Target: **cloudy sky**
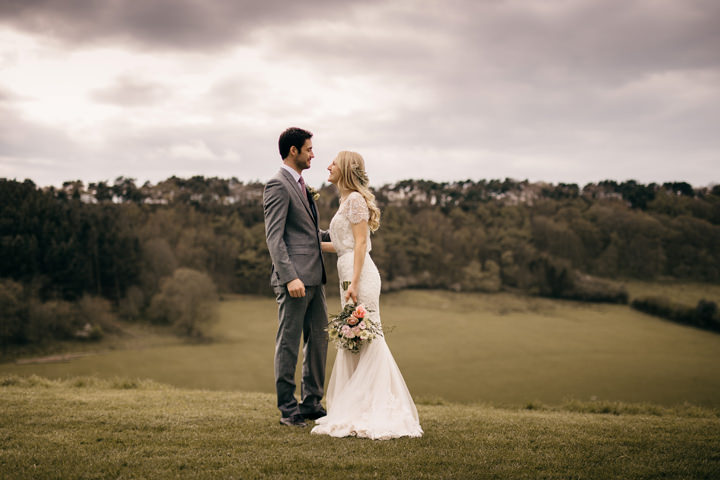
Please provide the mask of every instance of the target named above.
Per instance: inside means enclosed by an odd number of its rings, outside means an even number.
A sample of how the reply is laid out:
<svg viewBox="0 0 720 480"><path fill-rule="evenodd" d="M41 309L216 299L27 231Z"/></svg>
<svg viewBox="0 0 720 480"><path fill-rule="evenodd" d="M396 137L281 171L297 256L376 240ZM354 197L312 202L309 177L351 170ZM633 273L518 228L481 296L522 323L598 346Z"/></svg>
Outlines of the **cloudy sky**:
<svg viewBox="0 0 720 480"><path fill-rule="evenodd" d="M339 149L353 149L363 154L374 186L411 177L440 181L507 177L537 181L585 183L605 179L665 182L679 179L700 187L720 181L720 2L713 0L430 0L365 1L73 0L0 0L0 177L59 185L65 180L110 181L121 175L154 182L172 176L202 175L265 181L278 169L277 137L286 126L300 126L313 131L316 159L306 177L310 185L326 180L325 168Z"/></svg>

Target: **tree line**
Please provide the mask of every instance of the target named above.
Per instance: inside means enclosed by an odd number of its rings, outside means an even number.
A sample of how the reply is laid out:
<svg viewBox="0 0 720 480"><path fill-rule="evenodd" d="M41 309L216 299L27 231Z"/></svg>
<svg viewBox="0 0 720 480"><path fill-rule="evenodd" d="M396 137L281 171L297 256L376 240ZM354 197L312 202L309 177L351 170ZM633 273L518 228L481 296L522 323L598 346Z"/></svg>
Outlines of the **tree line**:
<svg viewBox="0 0 720 480"><path fill-rule="evenodd" d="M137 185L134 179L119 176L113 183L66 182L61 188L39 187L32 182L0 179L0 340L3 344L41 341L43 337L62 338L98 335L113 328L113 317L173 324L185 335L202 335L202 324L212 320L205 310L219 292L269 294L270 259L265 243L262 204L263 183L197 176ZM664 277L707 282L720 282L720 186L695 188L684 182L645 185L634 181L618 182L609 180L585 185L540 183L507 179L448 182L406 180L373 189L382 212L381 228L373 237L373 255L382 275L384 289L429 288L491 292L509 288L540 295L596 301L627 302L627 293L611 279L630 278L649 280ZM327 226L340 201L334 188L322 184L318 204L321 226ZM337 282L333 257L327 256L331 286Z"/></svg>

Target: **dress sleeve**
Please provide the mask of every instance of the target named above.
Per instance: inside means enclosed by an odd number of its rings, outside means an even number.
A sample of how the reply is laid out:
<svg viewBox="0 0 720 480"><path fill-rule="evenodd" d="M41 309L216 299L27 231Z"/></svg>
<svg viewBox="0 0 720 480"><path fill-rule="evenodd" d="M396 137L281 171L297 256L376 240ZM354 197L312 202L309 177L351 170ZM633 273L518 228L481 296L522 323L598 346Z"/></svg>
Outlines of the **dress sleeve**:
<svg viewBox="0 0 720 480"><path fill-rule="evenodd" d="M356 224L362 221L369 221L369 210L366 202L362 195L356 192L349 194L347 200L346 215L351 224Z"/></svg>

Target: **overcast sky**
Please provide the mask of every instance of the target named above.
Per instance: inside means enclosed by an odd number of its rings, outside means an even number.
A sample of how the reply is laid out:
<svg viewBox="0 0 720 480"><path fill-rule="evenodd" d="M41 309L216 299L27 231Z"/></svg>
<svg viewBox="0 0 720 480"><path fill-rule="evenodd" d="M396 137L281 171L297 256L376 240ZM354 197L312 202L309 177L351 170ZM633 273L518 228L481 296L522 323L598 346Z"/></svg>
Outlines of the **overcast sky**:
<svg viewBox="0 0 720 480"><path fill-rule="evenodd" d="M316 157L305 177L310 185L319 185L327 178L325 168L340 149L356 150L365 157L371 182L375 186L411 177L442 181L510 177L520 180L585 183L608 179L648 182L687 181L699 187L720 181L720 3L716 0L536 0L260 1L165 0L0 0L0 177L59 185L65 180L112 181L119 175L156 182L171 176L202 175L265 181L278 170L277 137L288 125L311 129Z"/></svg>

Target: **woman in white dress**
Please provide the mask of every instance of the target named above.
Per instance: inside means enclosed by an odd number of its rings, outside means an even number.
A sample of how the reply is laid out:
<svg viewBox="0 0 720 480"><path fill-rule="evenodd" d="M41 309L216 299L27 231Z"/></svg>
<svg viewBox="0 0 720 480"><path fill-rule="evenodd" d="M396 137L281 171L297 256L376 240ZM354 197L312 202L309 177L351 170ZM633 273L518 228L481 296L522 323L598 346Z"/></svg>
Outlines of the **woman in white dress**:
<svg viewBox="0 0 720 480"><path fill-rule="evenodd" d="M363 345L357 354L339 347L327 391L327 416L318 419L311 433L329 435L337 437L354 436L373 439L386 439L402 437L420 437L423 433L418 417L417 410L399 369L383 336L378 336L368 344ZM369 189L363 158L355 152L344 151L339 153L328 168L330 174L328 180L338 188L340 195L340 205L330 224L329 230L332 242L323 242L323 251L337 253L342 307L349 302L363 304L368 311L368 317L381 327L379 300L381 285L379 273L369 253L371 249L370 233L379 227L380 212Z"/></svg>

